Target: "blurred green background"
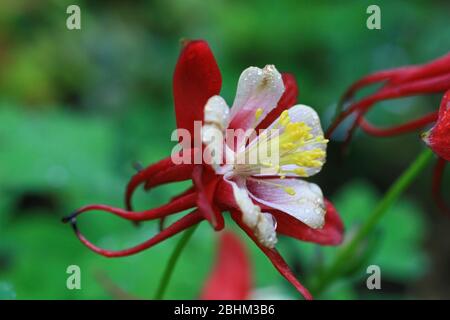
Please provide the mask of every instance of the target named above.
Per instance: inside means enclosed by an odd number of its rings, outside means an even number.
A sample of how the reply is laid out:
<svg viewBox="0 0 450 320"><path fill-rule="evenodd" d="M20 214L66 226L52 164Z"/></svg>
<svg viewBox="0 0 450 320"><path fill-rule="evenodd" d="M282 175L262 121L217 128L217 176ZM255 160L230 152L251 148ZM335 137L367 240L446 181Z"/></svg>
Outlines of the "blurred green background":
<svg viewBox="0 0 450 320"><path fill-rule="evenodd" d="M181 38L206 38L214 52L223 75L223 94L231 104L240 72L251 65L275 64L280 71L289 71L296 76L300 89L300 101L318 109L325 127L329 124L339 97L351 82L366 74L377 70L427 61L446 53L450 50L449 1L345 1L336 6L336 1L211 1L193 0L124 2L120 1L2 0L0 4L0 299L57 299L118 298L113 287L118 287L132 295L147 299L153 296L171 251L179 236L151 249L127 258L109 259L96 255L80 244L69 227L59 222L62 216L85 204L98 203L122 206L124 188L133 171L131 164L136 161L149 164L169 154L173 146L170 135L175 126L171 92L172 73L179 53ZM450 298L450 222L435 207L430 197L431 171L429 167L380 224L366 252L347 275L331 285L321 298L344 299L373 299ZM416 134L386 139L369 137L358 132L348 155L341 159L337 142L330 143L327 166L314 180L335 203L350 234L363 221L387 188L424 147ZM166 297L178 299L197 297L214 261L217 236L207 224L202 224L181 257ZM98 245L115 249L126 247L148 238L157 228L156 224L146 223L137 228L130 223L99 213L80 218L81 229ZM241 231L237 231L251 253L254 270L255 296L266 298L299 298L293 290ZM334 255L336 248L323 248L282 237L279 249L305 284L316 269ZM396 124L438 107L439 96L426 96L382 103L370 113L370 119L381 125ZM155 189L150 194L139 191L135 206L141 210L163 203L187 185L171 185ZM366 266L378 264L382 272L382 290L369 291L365 286ZM382 14L382 30L366 29L366 8L371 4L379 4ZM81 290L67 290L66 285L66 267L72 264L80 265L82 271ZM76 3L81 7L82 30L66 29L66 7ZM445 193L450 189L450 176L447 172ZM227 227L238 230L229 220Z"/></svg>

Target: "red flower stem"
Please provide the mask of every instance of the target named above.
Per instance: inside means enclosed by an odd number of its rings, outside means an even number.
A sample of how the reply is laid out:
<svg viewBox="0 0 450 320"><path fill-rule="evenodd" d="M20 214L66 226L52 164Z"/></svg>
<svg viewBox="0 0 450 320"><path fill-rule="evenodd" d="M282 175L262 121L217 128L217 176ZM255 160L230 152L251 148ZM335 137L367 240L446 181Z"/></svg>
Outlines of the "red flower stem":
<svg viewBox="0 0 450 320"><path fill-rule="evenodd" d="M414 80L433 77L445 74L450 72L450 53L421 66L412 66L408 72L403 72L399 74L399 76L389 81L389 84L394 84L403 83Z"/></svg>
<svg viewBox="0 0 450 320"><path fill-rule="evenodd" d="M423 65L416 65L397 68L377 72L364 77L353 84L351 86L344 94L340 101L339 105L341 106L353 97L358 90L374 83L382 81L387 81L388 86L396 85L404 83L422 78L428 78L444 74L450 72L450 54L446 54L446 55L428 63Z"/></svg>
<svg viewBox="0 0 450 320"><path fill-rule="evenodd" d="M146 241L133 247L127 249L115 251L101 248L95 245L85 238L78 229L75 219L71 221L72 226L77 236L83 244L93 251L97 253L106 257L121 257L131 255L139 252L149 248L163 241L188 228L198 223L203 220L203 219L197 211L193 211L180 219L165 229Z"/></svg>
<svg viewBox="0 0 450 320"><path fill-rule="evenodd" d="M149 190L151 188L162 184L187 180L191 178L192 171L194 167L192 164L174 164L172 157L168 157L139 171L139 172L132 177L127 186L125 194L125 205L128 211L132 211L132 205L131 200L135 191L140 185L145 183L145 190ZM179 156L182 157L183 153L187 152L190 156L195 157L195 154L200 151L194 148L194 149L181 150Z"/></svg>
<svg viewBox="0 0 450 320"><path fill-rule="evenodd" d="M436 121L438 117L438 112L433 112L426 115L418 119L413 120L405 124L394 127L383 129L385 128L379 128L371 124L366 120L365 120L364 116L367 111L361 111L353 122L352 126L348 130L343 144L341 149L343 153L345 153L351 141L355 131L358 126L360 126L362 130L371 135L379 137L390 137L388 136L398 135L414 131Z"/></svg>
<svg viewBox="0 0 450 320"><path fill-rule="evenodd" d="M366 86L373 84L377 82L384 81L388 80L398 74L404 72L408 72L412 68L416 67L402 67L404 68L399 68L388 70L378 72L374 73L362 78L351 85L349 89L345 92L340 101L339 104L341 106L351 99L352 99L356 92Z"/></svg>
<svg viewBox="0 0 450 320"><path fill-rule="evenodd" d="M412 121L402 125L390 128L383 129L375 126L369 123L363 116L367 113L367 109L366 111L361 111L353 122L352 126L348 129L342 148L342 152L345 153L351 141L355 131L358 126L360 126L362 130L371 135L381 137L385 137L407 133L418 129L437 120L438 112L429 113L421 118Z"/></svg>
<svg viewBox="0 0 450 320"><path fill-rule="evenodd" d="M420 94L439 92L444 91L450 87L450 74L445 74L445 75L437 77L417 80L410 83L402 84L397 86L382 88L377 92L351 105L348 109L344 111L335 119L326 132L326 137L330 137L336 129L342 122L344 120L355 111L362 111L366 112L370 108L376 103L383 100L393 99Z"/></svg>
<svg viewBox="0 0 450 320"><path fill-rule="evenodd" d="M359 118L357 121L362 130L371 135L379 137L389 137L389 136L402 134L417 130L427 125L436 121L438 116L438 112L432 112L422 117L401 125L388 128L380 128L374 125L369 122L363 117Z"/></svg>
<svg viewBox="0 0 450 320"><path fill-rule="evenodd" d="M335 279L341 275L348 262L351 262L363 241L373 230L379 221L403 193L413 182L433 158L433 154L430 149L426 149L416 159L393 184L378 204L370 214L367 219L352 238L347 240L347 244L340 248L330 265L320 273L318 274L317 281L313 283L312 290L313 294L317 295L330 286Z"/></svg>
<svg viewBox="0 0 450 320"><path fill-rule="evenodd" d="M131 199L132 195L137 187L148 180L151 176L173 165L172 159L169 157L164 159L163 159L156 163L151 165L144 169L139 170L139 172L132 177L127 186L125 196L125 200L126 208L131 211L132 210Z"/></svg>
<svg viewBox="0 0 450 320"><path fill-rule="evenodd" d="M64 222L68 222L73 220L81 214L92 211L97 210L110 213L131 221L144 221L156 219L172 214L173 214L195 207L197 198L196 194L192 193L178 198L160 207L140 212L135 212L100 204L84 206L62 220Z"/></svg>
<svg viewBox="0 0 450 320"><path fill-rule="evenodd" d="M163 172L158 173L151 177L145 182L144 189L147 191L156 186L168 183L177 182L188 180L191 178L192 171L195 165L192 164L181 164L177 165L172 166L174 167L169 168Z"/></svg>

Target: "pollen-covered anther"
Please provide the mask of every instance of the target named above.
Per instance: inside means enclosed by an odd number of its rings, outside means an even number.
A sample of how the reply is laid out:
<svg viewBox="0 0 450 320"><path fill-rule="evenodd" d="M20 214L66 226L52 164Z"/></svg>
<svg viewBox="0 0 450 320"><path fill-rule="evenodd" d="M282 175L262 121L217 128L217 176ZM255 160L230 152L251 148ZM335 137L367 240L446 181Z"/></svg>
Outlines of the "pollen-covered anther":
<svg viewBox="0 0 450 320"><path fill-rule="evenodd" d="M296 192L294 188L290 187L284 187L284 191L288 194L292 196L296 195Z"/></svg>
<svg viewBox="0 0 450 320"><path fill-rule="evenodd" d="M300 153L294 155L293 158L294 163L299 166L306 167L318 167L323 165L323 161L322 160L325 156L325 152L321 149L317 148L315 149L303 151Z"/></svg>
<svg viewBox="0 0 450 320"><path fill-rule="evenodd" d="M262 108L258 108L255 112L255 120L259 120L261 117L263 113L263 109Z"/></svg>
<svg viewBox="0 0 450 320"><path fill-rule="evenodd" d="M310 149L312 145L325 145L328 141L321 135L313 135L313 129L303 122L292 122L288 111L284 111L281 115L275 127L282 132L276 137L273 139L278 139L280 150L280 165L295 165L301 167L317 168L323 166L326 154L324 148L320 147ZM302 176L306 175L305 169L299 168L301 170L289 170L281 171L282 174L291 172Z"/></svg>
<svg viewBox="0 0 450 320"><path fill-rule="evenodd" d="M428 145L430 144L429 138L430 134L430 131L425 131L427 132L424 132L420 134L420 138Z"/></svg>

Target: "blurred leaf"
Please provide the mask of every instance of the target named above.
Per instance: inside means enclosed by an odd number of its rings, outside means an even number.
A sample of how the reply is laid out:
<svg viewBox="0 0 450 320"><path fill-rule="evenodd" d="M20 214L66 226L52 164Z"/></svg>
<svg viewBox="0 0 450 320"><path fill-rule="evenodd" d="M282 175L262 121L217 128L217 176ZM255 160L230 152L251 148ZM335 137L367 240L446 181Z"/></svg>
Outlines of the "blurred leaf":
<svg viewBox="0 0 450 320"><path fill-rule="evenodd" d="M406 282L418 278L425 273L427 268L426 257L423 248L426 226L422 211L414 202L403 197L400 202L393 206L386 215L380 224L377 231L378 243L379 245L374 255L370 260L370 263L379 265L382 269L383 275L395 279ZM379 197L377 192L367 182L355 182L346 186L336 195L335 200L336 205L344 220L345 226L353 226L362 221L365 217L375 206Z"/></svg>
<svg viewBox="0 0 450 320"><path fill-rule="evenodd" d="M400 202L394 205L381 221L372 237L376 237L376 241L370 240L371 245L365 247L361 257L348 262L348 267L352 268L324 293L323 298L336 298L343 297L341 293L346 292L352 296L351 292L354 288L361 287L362 292L370 297L380 293L384 293L383 297L387 297L388 291L383 291L383 281L396 283L405 285L417 280L428 271L428 260L424 248L424 242L426 226L422 211L414 202L403 197ZM380 197L378 193L370 183L363 181L353 181L344 186L332 199L342 218L346 227L347 237L365 220L368 214L372 211ZM339 247L318 247L312 244L306 244L300 248L302 265L306 266L307 274L311 275L317 271L317 252L321 253L325 268L335 255ZM371 264L381 266L382 289L371 292L364 287L367 276L366 269Z"/></svg>
<svg viewBox="0 0 450 320"><path fill-rule="evenodd" d="M0 300L11 300L16 298L16 294L14 291L13 287L10 283L6 282L0 282Z"/></svg>

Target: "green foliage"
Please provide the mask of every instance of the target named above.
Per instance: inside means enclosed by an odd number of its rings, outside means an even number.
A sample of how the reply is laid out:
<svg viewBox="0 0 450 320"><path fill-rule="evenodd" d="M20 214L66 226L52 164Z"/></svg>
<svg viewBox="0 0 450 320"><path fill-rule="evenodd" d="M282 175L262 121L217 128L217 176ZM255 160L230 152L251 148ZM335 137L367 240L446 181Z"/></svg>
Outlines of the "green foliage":
<svg viewBox="0 0 450 320"><path fill-rule="evenodd" d="M427 227L423 212L415 202L407 198L403 197L400 202L393 206L386 214L378 225L375 231L361 247L358 255L351 260L347 262L348 269L345 275L338 281L330 286L329 290L323 296L327 298L342 298L357 297L355 290L358 289L362 297L368 298L383 297L393 296L400 297L398 291L390 292L389 285L391 284L396 288L411 285L422 277L428 270L428 260L424 252L425 239ZM373 209L380 199L379 193L368 181L355 181L347 184L333 197L334 202L343 219L348 239ZM299 248L301 256L309 275L317 275L321 267L325 268L333 258L338 248L321 248L314 245L307 245ZM381 271L382 290L370 292L366 287L366 280L368 276L366 270L369 265L378 265Z"/></svg>

